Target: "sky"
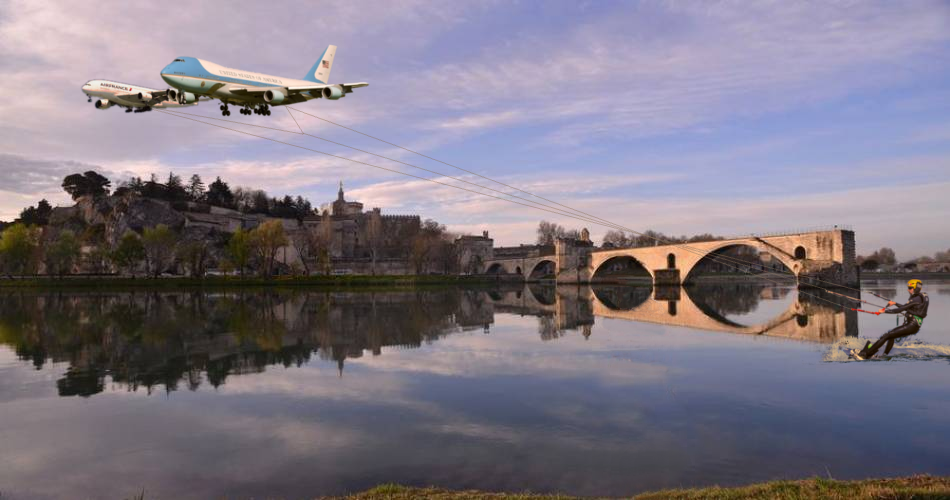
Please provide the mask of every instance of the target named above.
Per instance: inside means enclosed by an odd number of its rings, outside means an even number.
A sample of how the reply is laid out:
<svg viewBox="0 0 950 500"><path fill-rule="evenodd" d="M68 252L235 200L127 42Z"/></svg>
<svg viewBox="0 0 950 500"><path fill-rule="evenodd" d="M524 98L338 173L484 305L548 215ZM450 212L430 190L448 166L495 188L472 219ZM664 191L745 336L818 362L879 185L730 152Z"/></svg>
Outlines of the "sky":
<svg viewBox="0 0 950 500"><path fill-rule="evenodd" d="M392 214L417 214L440 221L456 232L479 234L487 229L498 246L533 242L536 224L544 218L571 228L588 227L596 242L607 228L329 156L154 112L128 115L120 109L96 110L79 89L92 78L166 89L158 73L176 57L193 56L229 67L300 79L330 43L338 46L330 81L371 83L338 101L313 100L296 108L633 229L668 233L735 235L837 225L854 227L859 254L890 245L902 260L950 248L950 2L945 0L773 2L445 1L411 0L327 2L201 2L180 10L163 3L107 2L91 7L77 2L0 0L0 117L0 220L9 220L42 197L62 206L71 202L59 186L65 174L92 169L119 180L135 175L200 174L207 182L219 176L231 185L262 188L272 195L304 195L316 205L334 199L341 180L349 198ZM430 173L310 137L217 122L265 137L452 184L461 184L448 176L488 185L487 180L299 113L297 122L307 133L440 173ZM274 108L271 117L232 115L228 120L289 130L297 128L287 109ZM187 112L220 119L217 103L204 103Z"/></svg>

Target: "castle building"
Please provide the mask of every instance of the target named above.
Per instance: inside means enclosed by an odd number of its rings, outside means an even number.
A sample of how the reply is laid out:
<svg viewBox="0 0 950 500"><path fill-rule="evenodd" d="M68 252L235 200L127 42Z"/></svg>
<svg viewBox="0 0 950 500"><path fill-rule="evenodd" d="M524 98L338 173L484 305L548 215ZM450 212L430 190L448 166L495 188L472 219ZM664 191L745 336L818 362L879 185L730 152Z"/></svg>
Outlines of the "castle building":
<svg viewBox="0 0 950 500"><path fill-rule="evenodd" d="M421 218L417 215L383 215L379 207L364 212L364 204L356 201L346 201L341 181L337 199L333 202L321 205L319 214L305 218L303 222L305 229L316 235L324 235L329 241L330 256L336 261L372 258L374 251L376 259L404 259L408 257L411 239L421 228Z"/></svg>

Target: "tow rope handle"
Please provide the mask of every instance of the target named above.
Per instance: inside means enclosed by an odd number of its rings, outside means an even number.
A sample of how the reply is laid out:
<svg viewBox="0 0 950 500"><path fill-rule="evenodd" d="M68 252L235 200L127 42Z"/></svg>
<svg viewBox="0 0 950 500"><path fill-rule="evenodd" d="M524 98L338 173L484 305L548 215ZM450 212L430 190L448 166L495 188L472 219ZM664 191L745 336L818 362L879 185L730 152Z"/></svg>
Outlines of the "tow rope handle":
<svg viewBox="0 0 950 500"><path fill-rule="evenodd" d="M880 310L876 311L869 311L861 309L855 308L850 309L854 311L866 313L870 314L879 315L885 312L885 308L881 308Z"/></svg>

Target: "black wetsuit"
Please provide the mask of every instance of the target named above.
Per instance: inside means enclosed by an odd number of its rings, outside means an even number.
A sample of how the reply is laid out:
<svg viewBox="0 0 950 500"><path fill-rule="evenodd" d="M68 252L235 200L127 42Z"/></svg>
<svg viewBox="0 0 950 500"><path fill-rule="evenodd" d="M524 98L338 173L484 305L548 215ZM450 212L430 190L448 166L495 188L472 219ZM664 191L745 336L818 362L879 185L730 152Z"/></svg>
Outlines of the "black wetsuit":
<svg viewBox="0 0 950 500"><path fill-rule="evenodd" d="M865 347L860 354L863 358L867 359L875 355L881 347L886 343L884 354L887 355L893 347L895 340L904 337L916 334L920 330L922 323L921 315L927 314L924 311L925 304L924 299L919 291L912 294L907 303L902 305L898 304L896 308L892 309L886 309L884 312L888 314L904 314L905 318L904 323L889 331L882 335L879 340L872 345Z"/></svg>

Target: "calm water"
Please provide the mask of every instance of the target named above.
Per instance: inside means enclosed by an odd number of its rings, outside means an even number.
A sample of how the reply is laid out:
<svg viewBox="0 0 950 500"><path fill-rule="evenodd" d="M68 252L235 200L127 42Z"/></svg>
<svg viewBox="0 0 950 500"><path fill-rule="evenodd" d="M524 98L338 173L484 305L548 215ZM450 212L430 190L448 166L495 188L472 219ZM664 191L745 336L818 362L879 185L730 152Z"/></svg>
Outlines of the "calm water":
<svg viewBox="0 0 950 500"><path fill-rule="evenodd" d="M887 361L831 362L839 344L858 344L857 336L875 338L894 325L894 316L859 315L787 288L740 285L706 286L697 289L569 288L455 289L389 293L284 291L0 292L0 493L3 498L125 498L145 489L148 498L274 497L297 498L354 491L385 482L494 490L528 490L586 495L624 495L654 489L814 476L857 478L918 473L950 474L950 357L940 355L950 343L950 282L927 282L932 309L917 340L930 348L899 347ZM866 287L903 301L906 293L898 282L865 283Z"/></svg>

